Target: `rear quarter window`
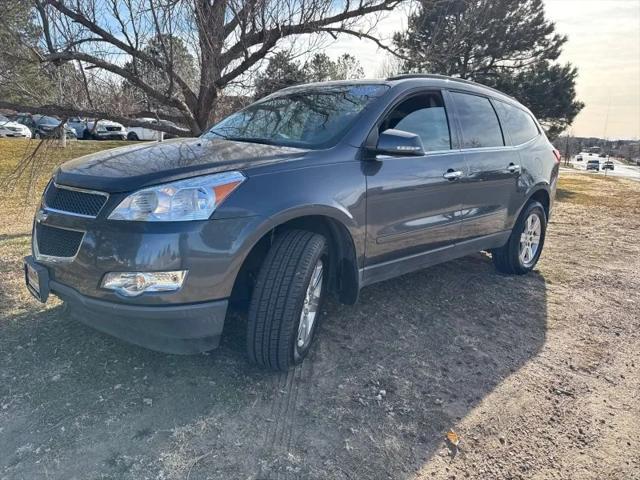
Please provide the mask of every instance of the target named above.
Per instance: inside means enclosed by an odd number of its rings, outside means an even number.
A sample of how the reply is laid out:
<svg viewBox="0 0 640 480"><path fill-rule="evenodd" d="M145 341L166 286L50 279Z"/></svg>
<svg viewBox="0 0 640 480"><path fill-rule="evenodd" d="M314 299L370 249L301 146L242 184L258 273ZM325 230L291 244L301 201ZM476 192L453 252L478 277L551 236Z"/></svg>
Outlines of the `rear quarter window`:
<svg viewBox="0 0 640 480"><path fill-rule="evenodd" d="M537 126L533 119L528 113L521 109L497 100L495 104L502 122L503 127L509 135L512 141L513 145L519 145L527 142L539 135L539 131Z"/></svg>

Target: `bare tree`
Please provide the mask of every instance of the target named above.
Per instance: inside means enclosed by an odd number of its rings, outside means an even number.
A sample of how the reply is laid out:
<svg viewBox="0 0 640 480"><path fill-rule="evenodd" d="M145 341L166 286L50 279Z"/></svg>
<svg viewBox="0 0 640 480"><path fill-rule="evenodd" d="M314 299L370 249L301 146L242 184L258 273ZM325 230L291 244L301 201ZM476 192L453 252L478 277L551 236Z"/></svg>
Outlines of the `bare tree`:
<svg viewBox="0 0 640 480"><path fill-rule="evenodd" d="M396 7L404 0L76 0L32 0L36 24L41 31L36 44L22 52L24 61L36 62L48 75L62 71L65 77L64 88L54 96L47 92L16 101L0 100L0 107L31 112L89 116L116 120L127 125L148 126L130 118L145 114L178 122L186 126L191 134L200 134L212 121L217 102L225 89L243 84L260 63L280 42L309 34L331 35L348 34L370 39L387 48L371 34L371 27L379 15ZM194 68L185 68L185 55L193 56ZM358 27L364 16L370 28L364 31ZM166 124L162 129L170 133L182 133ZM138 100L141 96L151 101L142 106ZM7 53L0 44L0 56Z"/></svg>

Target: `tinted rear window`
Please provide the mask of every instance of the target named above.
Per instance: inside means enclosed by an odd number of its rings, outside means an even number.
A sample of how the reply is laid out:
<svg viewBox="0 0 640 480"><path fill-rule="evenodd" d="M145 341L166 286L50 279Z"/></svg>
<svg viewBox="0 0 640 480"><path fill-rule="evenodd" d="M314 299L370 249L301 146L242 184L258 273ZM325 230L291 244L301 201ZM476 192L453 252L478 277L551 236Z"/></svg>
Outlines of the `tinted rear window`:
<svg viewBox="0 0 640 480"><path fill-rule="evenodd" d="M494 109L490 102L487 98L475 95L456 92L452 92L452 96L454 100L458 117L462 131L462 148L495 147L504 145L502 133L498 119Z"/></svg>
<svg viewBox="0 0 640 480"><path fill-rule="evenodd" d="M523 110L514 106L498 101L494 102L501 118L503 127L511 137L513 145L519 145L527 142L537 136L539 133L537 126L531 116Z"/></svg>

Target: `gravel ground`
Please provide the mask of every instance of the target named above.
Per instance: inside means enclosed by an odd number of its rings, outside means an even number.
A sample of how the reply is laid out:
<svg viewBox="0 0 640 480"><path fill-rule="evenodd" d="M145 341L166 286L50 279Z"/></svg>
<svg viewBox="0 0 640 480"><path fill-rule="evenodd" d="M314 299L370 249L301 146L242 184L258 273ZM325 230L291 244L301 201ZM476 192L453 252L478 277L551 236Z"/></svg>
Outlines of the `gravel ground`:
<svg viewBox="0 0 640 480"><path fill-rule="evenodd" d="M358 305L350 307L328 302L319 339L306 363L284 375L266 372L248 365L244 359L243 314L231 315L222 348L205 355L186 357L159 354L120 342L67 319L62 305L53 302L44 308L30 299L22 286L20 258L29 248L28 219L4 219L0 237L0 309L0 479L458 479L640 479L640 295L640 183L629 181L569 174L563 176L543 255L536 272L520 278L496 274L487 255L478 254L364 289ZM445 438L453 430L460 441L456 447Z"/></svg>

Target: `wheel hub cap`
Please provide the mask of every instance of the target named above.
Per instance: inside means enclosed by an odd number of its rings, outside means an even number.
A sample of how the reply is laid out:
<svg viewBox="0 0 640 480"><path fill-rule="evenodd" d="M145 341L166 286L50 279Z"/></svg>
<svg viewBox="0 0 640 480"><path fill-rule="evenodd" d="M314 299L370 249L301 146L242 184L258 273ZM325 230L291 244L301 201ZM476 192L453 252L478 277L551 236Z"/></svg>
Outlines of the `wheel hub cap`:
<svg viewBox="0 0 640 480"><path fill-rule="evenodd" d="M297 340L297 347L302 348L307 346L311 338L311 335L318 311L322 289L323 279L323 264L322 259L319 259L314 268L306 293L300 319Z"/></svg>
<svg viewBox="0 0 640 480"><path fill-rule="evenodd" d="M539 247L542 227L540 219L538 215L532 212L527 218L525 222L524 229L521 235L520 240L519 256L522 263L525 267L530 266L534 261Z"/></svg>

